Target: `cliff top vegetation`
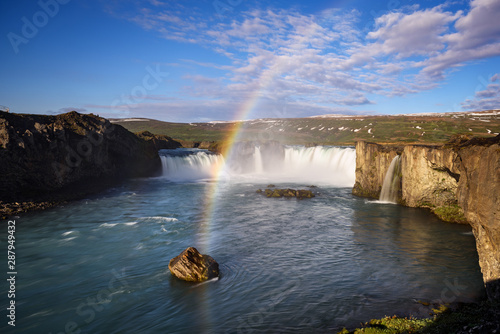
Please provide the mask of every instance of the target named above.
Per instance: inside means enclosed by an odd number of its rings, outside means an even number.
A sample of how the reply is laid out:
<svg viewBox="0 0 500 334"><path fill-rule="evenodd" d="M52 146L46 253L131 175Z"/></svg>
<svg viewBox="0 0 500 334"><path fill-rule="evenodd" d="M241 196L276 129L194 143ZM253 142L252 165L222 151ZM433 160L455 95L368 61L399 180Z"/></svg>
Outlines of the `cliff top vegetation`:
<svg viewBox="0 0 500 334"><path fill-rule="evenodd" d="M132 132L140 132L146 130L159 135L168 135L176 140L196 142L209 141L223 141L236 125L241 126L240 139L260 141L276 140L285 144L298 144L351 145L360 140L373 141L379 143L395 143L408 144L412 143L427 144L443 144L456 134L467 134L471 136L493 137L500 132L500 113L496 113L488 112L435 114L413 115L377 116L333 116L302 118L261 119L238 122L177 123L166 122L149 119L113 119L112 122L123 126Z"/></svg>

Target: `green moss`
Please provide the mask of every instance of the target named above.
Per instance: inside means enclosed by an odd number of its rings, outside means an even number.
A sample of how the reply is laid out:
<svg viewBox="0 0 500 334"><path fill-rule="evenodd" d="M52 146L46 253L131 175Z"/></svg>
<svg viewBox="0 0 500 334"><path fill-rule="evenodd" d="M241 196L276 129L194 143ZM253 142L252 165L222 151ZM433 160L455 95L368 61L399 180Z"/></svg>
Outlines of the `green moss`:
<svg viewBox="0 0 500 334"><path fill-rule="evenodd" d="M464 215L463 211L461 207L455 204L456 205L442 206L438 207L433 210L434 213L437 217L446 222L455 223L466 224L468 223Z"/></svg>
<svg viewBox="0 0 500 334"><path fill-rule="evenodd" d="M339 334L359 334L363 333L378 334L400 334L411 333L430 334L455 333L460 331L471 332L492 333L498 329L498 320L500 313L500 306L498 301L484 301L478 304L474 303L466 304L457 304L452 308L441 304L437 309L433 309L434 314L430 318L418 319L410 317L406 318L394 316L371 320L363 325L363 327L350 331L344 328ZM479 329L482 331L473 331Z"/></svg>
<svg viewBox="0 0 500 334"><path fill-rule="evenodd" d="M345 329L338 333L347 334L347 333L354 334L387 334L410 333L418 333L424 328L432 323L433 319L425 319L405 318L394 316L392 317L387 317L380 319L373 319L368 322L364 324L365 327L357 329L351 332Z"/></svg>

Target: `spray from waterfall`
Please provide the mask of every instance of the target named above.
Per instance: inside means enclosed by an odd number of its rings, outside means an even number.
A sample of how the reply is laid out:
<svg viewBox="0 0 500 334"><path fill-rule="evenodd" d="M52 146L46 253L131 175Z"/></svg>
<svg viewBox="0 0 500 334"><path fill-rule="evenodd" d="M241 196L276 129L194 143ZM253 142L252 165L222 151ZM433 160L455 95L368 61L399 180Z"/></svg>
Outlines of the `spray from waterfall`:
<svg viewBox="0 0 500 334"><path fill-rule="evenodd" d="M201 150L180 150L181 155L174 150L162 151L163 176L175 182L197 181L204 180L213 180L217 177L239 182L266 183L300 183L312 185L323 185L343 187L352 187L355 181L355 150L351 148L320 146L313 147L295 146L286 146L275 142L265 143L244 142L235 144L231 157L227 161L220 155ZM218 176L214 173L220 170L222 171Z"/></svg>
<svg viewBox="0 0 500 334"><path fill-rule="evenodd" d="M174 182L184 182L195 181L212 180L220 165L224 164L224 158L220 155L214 154L201 150L182 149L180 150L170 150L165 154L161 154L161 158L163 171L163 176Z"/></svg>
<svg viewBox="0 0 500 334"><path fill-rule="evenodd" d="M397 203L399 190L400 190L401 178L401 157L397 154L391 162L391 163L384 179L380 195L379 200L383 202Z"/></svg>

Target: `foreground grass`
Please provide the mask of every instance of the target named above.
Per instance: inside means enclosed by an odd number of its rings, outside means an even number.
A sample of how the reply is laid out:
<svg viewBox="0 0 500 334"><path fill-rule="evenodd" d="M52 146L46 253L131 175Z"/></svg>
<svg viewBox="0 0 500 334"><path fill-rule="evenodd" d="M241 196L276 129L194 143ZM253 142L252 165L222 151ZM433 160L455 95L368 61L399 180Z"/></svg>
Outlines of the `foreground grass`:
<svg viewBox="0 0 500 334"><path fill-rule="evenodd" d="M413 333L430 334L453 333L500 333L500 302L485 301L477 304L473 303L450 306L441 305L438 309L433 309L433 315L429 318L421 319L393 316L380 319L373 319L366 323L360 328L352 330L344 329L338 334L394 334Z"/></svg>

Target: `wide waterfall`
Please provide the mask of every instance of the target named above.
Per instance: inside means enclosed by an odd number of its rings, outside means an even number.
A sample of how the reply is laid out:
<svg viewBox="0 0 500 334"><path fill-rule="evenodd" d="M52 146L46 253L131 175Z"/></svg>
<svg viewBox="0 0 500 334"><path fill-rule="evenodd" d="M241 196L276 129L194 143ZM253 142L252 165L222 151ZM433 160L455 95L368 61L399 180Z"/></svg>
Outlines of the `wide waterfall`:
<svg viewBox="0 0 500 334"><path fill-rule="evenodd" d="M203 180L216 178L218 172L221 179L235 181L248 181L260 183L275 183L279 182L296 183L304 183L312 185L327 185L343 187L352 187L355 181L355 149L343 147L319 146L311 147L283 145L275 142L265 143L242 142L235 145L227 161L221 156L202 150L185 149L179 150L161 150L164 174L166 178L177 182Z"/></svg>
<svg viewBox="0 0 500 334"><path fill-rule="evenodd" d="M176 182L194 181L212 179L220 166L224 164L223 156L202 150L192 149L178 149L176 150L164 150L160 151L160 156L162 161L163 175L170 180Z"/></svg>
<svg viewBox="0 0 500 334"><path fill-rule="evenodd" d="M391 162L391 163L384 179L380 195L379 200L383 202L397 203L399 190L400 190L401 178L401 156L397 155Z"/></svg>

